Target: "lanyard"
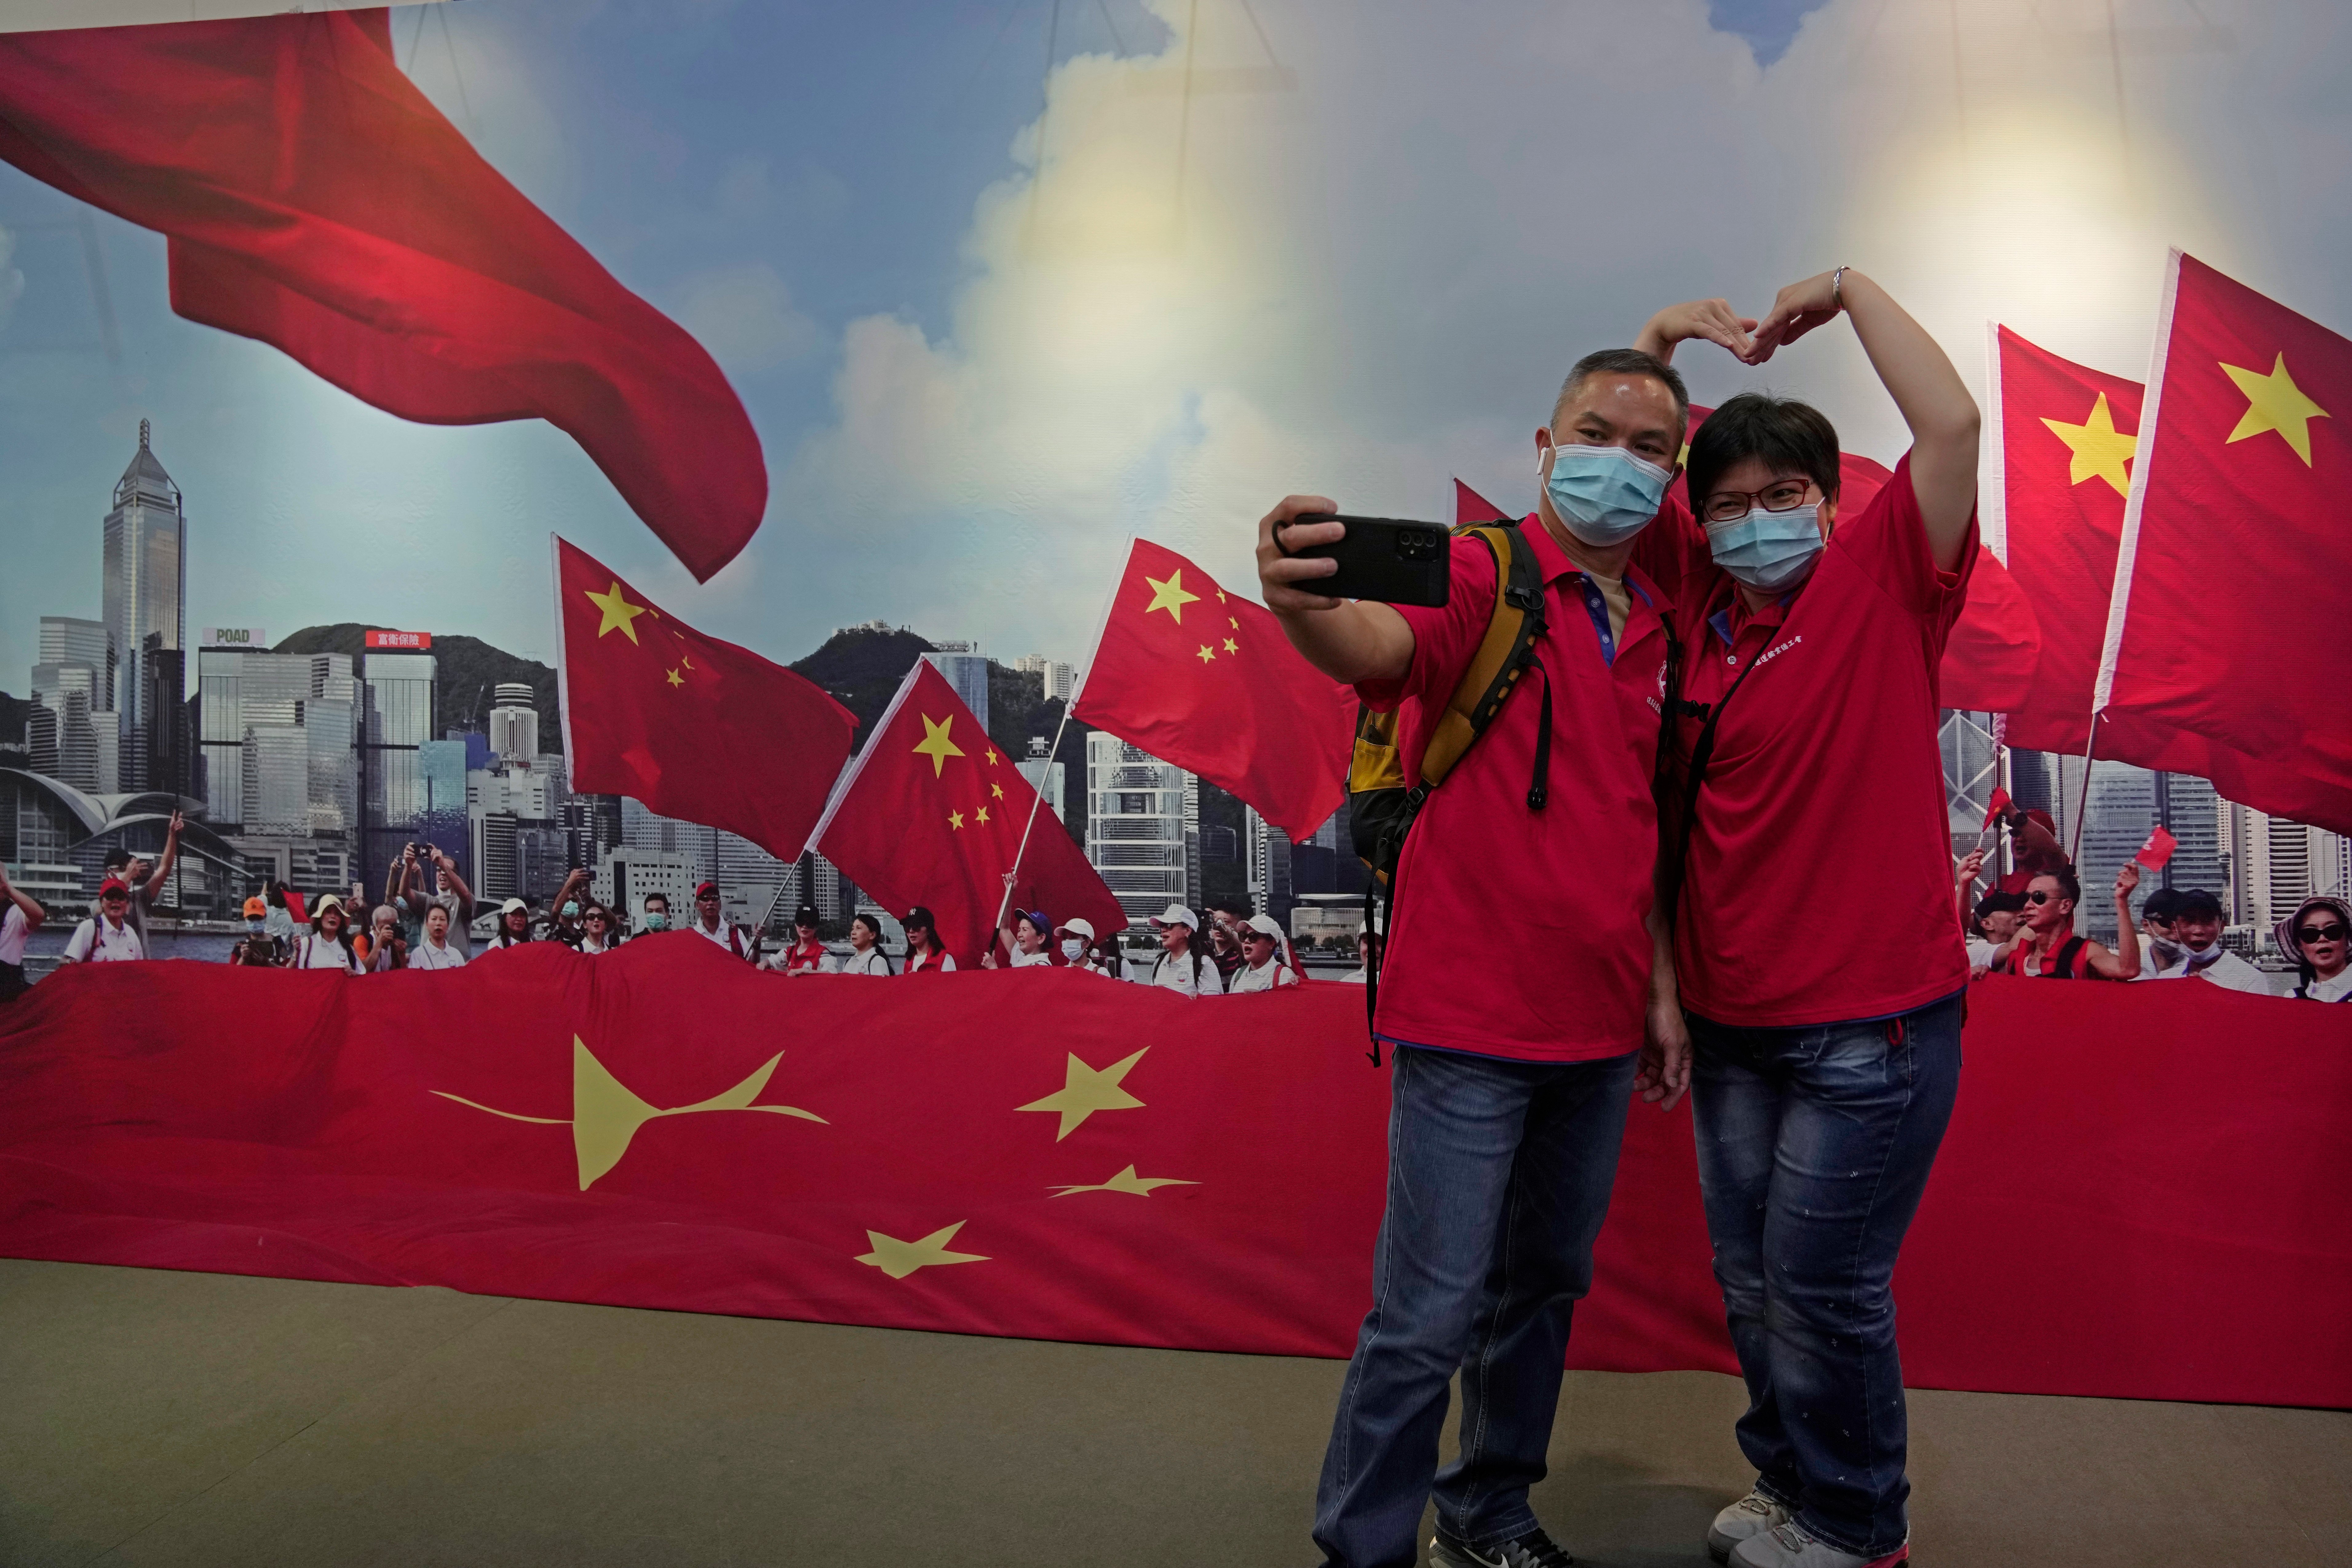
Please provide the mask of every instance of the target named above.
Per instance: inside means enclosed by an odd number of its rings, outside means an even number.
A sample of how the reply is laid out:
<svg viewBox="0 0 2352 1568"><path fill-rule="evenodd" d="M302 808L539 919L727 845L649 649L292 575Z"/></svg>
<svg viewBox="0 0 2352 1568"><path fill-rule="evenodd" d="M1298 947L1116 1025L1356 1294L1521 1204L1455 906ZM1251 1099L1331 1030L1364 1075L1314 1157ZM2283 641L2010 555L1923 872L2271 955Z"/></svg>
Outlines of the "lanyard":
<svg viewBox="0 0 2352 1568"><path fill-rule="evenodd" d="M1681 815L1675 828L1676 842L1664 892L1666 919L1670 930L1675 917L1700 792L1711 758L1722 713L1774 645L1769 635L1763 639L1765 646L1743 666L1723 695L1713 704L1695 704L1676 700L1674 706L1704 720L1695 745L1683 793Z"/></svg>

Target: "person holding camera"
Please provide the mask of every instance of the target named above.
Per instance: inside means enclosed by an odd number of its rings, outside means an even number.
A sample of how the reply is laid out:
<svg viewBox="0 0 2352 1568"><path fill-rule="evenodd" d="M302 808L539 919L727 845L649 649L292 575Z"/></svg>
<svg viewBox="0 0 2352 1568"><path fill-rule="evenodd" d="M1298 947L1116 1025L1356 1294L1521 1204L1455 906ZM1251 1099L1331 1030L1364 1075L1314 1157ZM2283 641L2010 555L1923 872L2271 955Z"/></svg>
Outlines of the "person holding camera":
<svg viewBox="0 0 2352 1568"><path fill-rule="evenodd" d="M1761 322L1726 334L1727 302L1697 300L1659 311L1636 341L1664 359L1692 336L1721 342L1749 367L1843 316L1911 433L1913 445L1868 503L1842 511L1839 434L1825 415L1798 401L1752 392L1725 401L1692 435L1685 457L1689 505L1644 544L1674 595L1688 676L1675 715L1668 889L1678 891L1675 967L1693 1040L1692 1092L1703 1198L1727 1323L1751 1399L1736 1436L1759 1477L1751 1493L1717 1516L1706 1545L1738 1568L1864 1568L1907 1559L1906 1425L1890 1279L1956 1101L1969 959L1959 927L1938 732L1937 669L1977 559L1978 406L1937 343L1873 279L1841 267L1783 287ZM1821 873L1833 863L1867 886L1868 919L1823 925Z"/></svg>
<svg viewBox="0 0 2352 1568"><path fill-rule="evenodd" d="M1374 1259L1374 1296L1349 1369L1318 1486L1314 1536L1329 1568L1412 1563L1421 1511L1435 1491L1437 1568L1564 1568L1570 1558L1538 1524L1527 1491L1543 1475L1574 1305L1591 1286L1592 1249L1612 1187L1630 1094L1672 1108L1686 1083L1686 1042L1664 926L1653 912L1657 836L1653 785L1669 653L1666 600L1629 557L1660 507L1684 441L1689 401L1678 375L1649 353L1612 349L1579 361L1534 438L1538 510L1512 531L1540 575L1535 658L1442 784L1426 789L1395 865L1373 1036L1394 1050L1389 1191ZM1349 524L1297 519L1339 509L1325 497L1291 496L1260 521L1257 553L1263 597L1307 660L1379 708L1403 710L1406 783L1421 789L1420 761L1494 620L1500 585L1496 554L1475 536L1452 539L1448 601L1438 608L1333 599L1316 591L1337 563L1296 552L1340 543ZM1495 908L1513 910L1543 963L1464 964L1461 933L1487 930ZM1463 1376L1460 1458L1441 1472L1436 1460L1451 1378Z"/></svg>
<svg viewBox="0 0 2352 1568"><path fill-rule="evenodd" d="M413 949L420 947L428 935L425 927L432 907L444 909L446 919L446 940L438 946L455 948L461 965L470 950L469 925L474 914L474 895L459 873L455 860L437 846L413 842L404 847L397 895L388 901L407 912L408 919L418 928L419 939L411 944ZM425 869L429 862L434 884L428 894L423 883ZM432 967L452 967L437 957Z"/></svg>

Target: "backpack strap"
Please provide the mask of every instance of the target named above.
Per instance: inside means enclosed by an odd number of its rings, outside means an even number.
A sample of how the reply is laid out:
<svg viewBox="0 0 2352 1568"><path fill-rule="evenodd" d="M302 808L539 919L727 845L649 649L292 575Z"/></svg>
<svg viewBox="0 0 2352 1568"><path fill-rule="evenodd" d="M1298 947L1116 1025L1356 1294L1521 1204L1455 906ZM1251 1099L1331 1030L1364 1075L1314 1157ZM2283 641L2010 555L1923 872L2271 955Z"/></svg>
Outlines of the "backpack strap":
<svg viewBox="0 0 2352 1568"><path fill-rule="evenodd" d="M1496 559L1497 588L1486 633L1429 737L1419 762L1423 788L1439 785L1492 721L1527 668L1538 668L1534 650L1546 626L1544 586L1535 555L1515 523L1475 526L1455 532L1480 539ZM1546 792L1549 726L1539 728L1536 770L1529 790L1530 809L1541 809Z"/></svg>
<svg viewBox="0 0 2352 1568"><path fill-rule="evenodd" d="M2085 971L2087 938L2076 934L2063 945L2054 956L2049 977L2082 978Z"/></svg>

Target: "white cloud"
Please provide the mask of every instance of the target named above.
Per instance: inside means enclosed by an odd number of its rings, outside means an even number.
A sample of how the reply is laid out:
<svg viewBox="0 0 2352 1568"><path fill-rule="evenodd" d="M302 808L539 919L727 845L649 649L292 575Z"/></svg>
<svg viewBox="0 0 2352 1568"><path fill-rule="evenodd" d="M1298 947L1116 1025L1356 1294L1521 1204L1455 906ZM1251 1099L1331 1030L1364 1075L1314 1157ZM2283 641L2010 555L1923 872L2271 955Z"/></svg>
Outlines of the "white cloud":
<svg viewBox="0 0 2352 1568"><path fill-rule="evenodd" d="M805 355L818 346L823 336L816 323L794 306L786 281L766 263L749 263L700 271L685 278L677 287L675 318L705 346L730 375L756 375Z"/></svg>

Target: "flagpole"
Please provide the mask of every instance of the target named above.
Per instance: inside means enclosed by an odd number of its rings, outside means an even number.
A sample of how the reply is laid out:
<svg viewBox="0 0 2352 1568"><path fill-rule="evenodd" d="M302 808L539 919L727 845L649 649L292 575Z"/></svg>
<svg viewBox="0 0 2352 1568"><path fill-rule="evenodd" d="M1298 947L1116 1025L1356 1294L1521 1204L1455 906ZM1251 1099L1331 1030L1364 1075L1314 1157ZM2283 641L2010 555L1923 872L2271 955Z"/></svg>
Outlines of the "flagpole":
<svg viewBox="0 0 2352 1568"><path fill-rule="evenodd" d="M2102 714L2095 711L2091 718L2084 758L2084 774L2069 837L2068 860L2070 863L2078 863L2080 841L2087 806L2087 797L2092 770L2096 731Z"/></svg>
<svg viewBox="0 0 2352 1568"><path fill-rule="evenodd" d="M1136 535L1129 535L1128 553L1105 598L1096 636L1086 664L1078 672L1051 745L1038 788L1034 790L1032 804L1013 866L1006 877L1005 887L990 939L992 945L995 932L1003 929L1042 799L1042 779L1050 774L1050 768L1058 752L1059 742L1099 653L1099 650L1117 596L1118 587L1125 580L1128 567L1132 563Z"/></svg>

